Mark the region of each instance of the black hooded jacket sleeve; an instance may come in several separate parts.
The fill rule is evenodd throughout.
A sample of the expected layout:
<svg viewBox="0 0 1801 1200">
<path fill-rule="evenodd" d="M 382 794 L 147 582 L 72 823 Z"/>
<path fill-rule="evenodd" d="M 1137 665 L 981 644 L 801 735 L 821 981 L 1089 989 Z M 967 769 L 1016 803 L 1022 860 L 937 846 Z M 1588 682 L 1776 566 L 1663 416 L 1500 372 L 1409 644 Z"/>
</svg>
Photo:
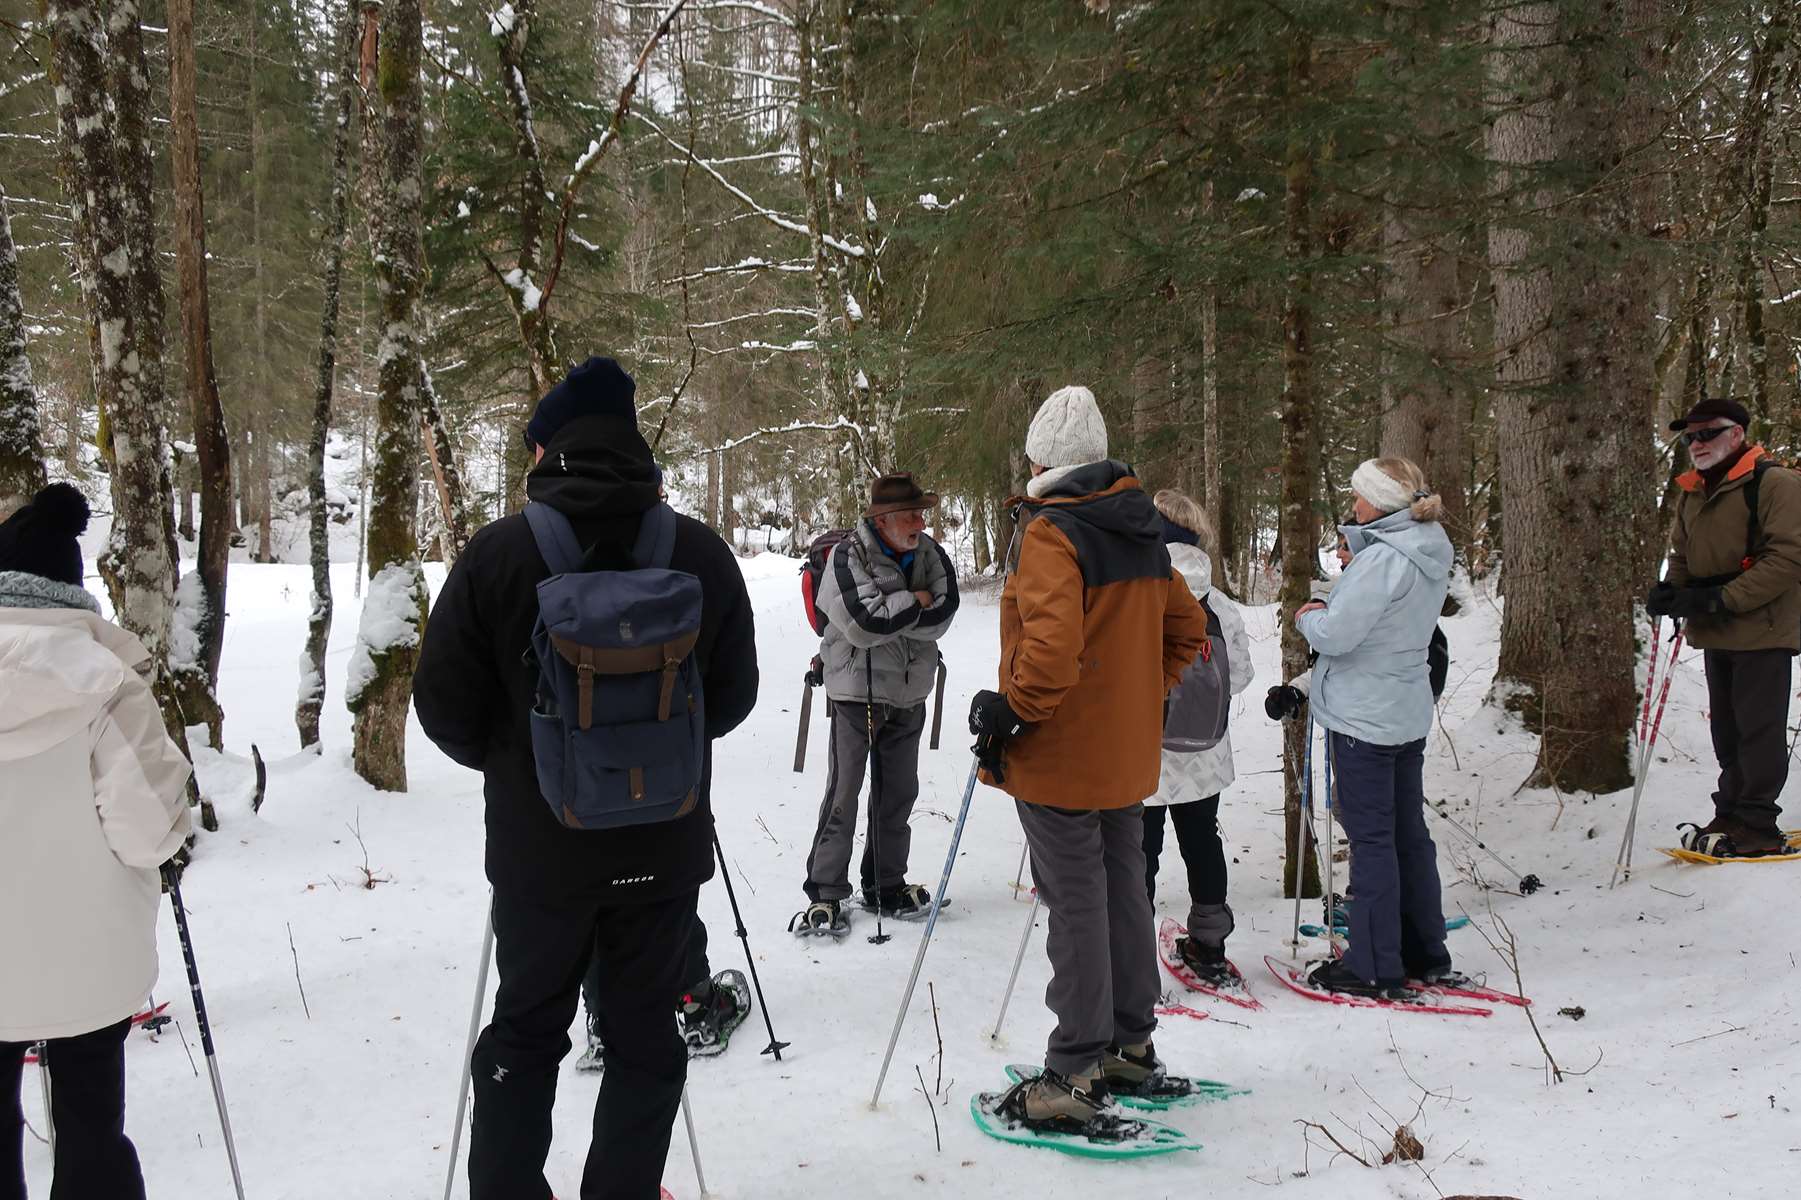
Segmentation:
<svg viewBox="0 0 1801 1200">
<path fill-rule="evenodd" d="M 635 903 L 664 899 L 704 882 L 712 874 L 711 742 L 740 725 L 754 708 L 759 682 L 751 604 L 736 557 L 720 538 L 699 521 L 679 516 L 671 567 L 697 576 L 702 590 L 702 625 L 693 656 L 701 672 L 709 742 L 698 804 L 688 816 L 667 822 L 601 831 L 568 830 L 556 820 L 538 789 L 528 721 L 537 675 L 524 659 L 537 613 L 536 584 L 550 575 L 524 516 L 512 515 L 491 523 L 473 537 L 449 574 L 430 615 L 414 679 L 414 704 L 425 734 L 453 760 L 483 772 L 487 835 L 486 872 L 497 887 L 509 887 L 544 896 L 595 895 L 608 902 Z M 549 448 L 568 447 L 568 466 L 544 464 L 530 478 L 530 495 L 567 513 L 592 563 L 633 544 L 644 508 L 656 495 L 617 477 L 636 463 L 610 462 L 606 471 L 579 460 L 576 447 L 619 445 L 623 435 L 578 420 Z"/>
</svg>

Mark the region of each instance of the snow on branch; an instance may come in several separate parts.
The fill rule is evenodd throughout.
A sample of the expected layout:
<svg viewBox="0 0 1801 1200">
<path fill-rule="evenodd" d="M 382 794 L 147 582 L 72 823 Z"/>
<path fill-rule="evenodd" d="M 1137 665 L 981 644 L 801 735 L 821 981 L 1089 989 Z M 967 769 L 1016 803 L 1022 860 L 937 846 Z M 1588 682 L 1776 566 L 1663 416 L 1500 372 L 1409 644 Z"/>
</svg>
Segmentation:
<svg viewBox="0 0 1801 1200">
<path fill-rule="evenodd" d="M 816 322 L 819 316 L 815 309 L 804 308 L 790 308 L 782 307 L 728 317 L 716 321 L 695 323 L 690 327 L 696 330 L 718 328 L 739 322 L 781 316 L 794 316 L 803 317 Z"/>
<path fill-rule="evenodd" d="M 752 12 L 773 20 L 787 27 L 794 28 L 794 19 L 787 14 L 768 5 L 749 0 L 701 0 L 701 2 L 689 5 L 690 10 L 698 13 L 730 11 L 735 10 Z M 660 11 L 661 6 L 657 4 L 625 2 L 614 6 L 629 11 Z"/>
<path fill-rule="evenodd" d="M 786 231 L 811 238 L 814 234 L 805 222 L 777 213 L 765 207 L 731 182 L 705 160 L 694 158 L 692 161 L 755 214 L 767 222 Z M 828 234 L 821 237 L 823 243 L 839 253 L 851 258 L 863 258 L 866 254 L 862 247 L 843 241 Z M 686 150 L 679 142 L 672 138 L 654 121 L 642 113 L 633 113 L 636 118 L 677 149 Z"/>
<path fill-rule="evenodd" d="M 864 434 L 863 428 L 843 415 L 830 422 L 796 422 L 785 426 L 761 429 L 707 448 L 693 451 L 683 457 L 688 460 L 731 450 L 737 447 L 762 438 L 802 432 L 833 432 L 841 430 L 848 431 L 860 439 Z"/>
<path fill-rule="evenodd" d="M 720 349 L 703 348 L 703 352 L 711 357 L 743 352 L 763 351 L 777 353 L 809 353 L 818 349 L 817 341 L 801 339 L 784 345 L 756 340 L 744 341 L 737 345 Z"/>
<path fill-rule="evenodd" d="M 761 271 L 810 274 L 814 265 L 811 260 L 794 260 L 778 262 L 752 257 L 734 264 L 706 267 L 683 276 L 657 280 L 659 286 L 678 284 L 685 280 L 690 282 L 714 276 Z"/>
</svg>

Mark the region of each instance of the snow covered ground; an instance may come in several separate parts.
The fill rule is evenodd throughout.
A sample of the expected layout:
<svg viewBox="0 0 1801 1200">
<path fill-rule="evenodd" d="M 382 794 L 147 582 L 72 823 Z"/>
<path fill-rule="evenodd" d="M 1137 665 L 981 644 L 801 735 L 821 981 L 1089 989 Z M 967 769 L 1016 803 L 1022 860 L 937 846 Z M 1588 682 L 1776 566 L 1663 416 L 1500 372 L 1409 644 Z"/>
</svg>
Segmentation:
<svg viewBox="0 0 1801 1200">
<path fill-rule="evenodd" d="M 824 783 L 823 714 L 804 776 L 790 773 L 800 677 L 809 653 L 791 559 L 765 556 L 744 561 L 758 616 L 764 685 L 759 709 L 719 750 L 714 805 L 778 1034 L 793 1043 L 779 1063 L 757 1054 L 767 1038 L 755 1013 L 728 1052 L 694 1065 L 691 1093 L 710 1193 L 740 1200 L 855 1195 L 863 1200 L 972 1195 L 1432 1197 L 1459 1193 L 1545 1198 L 1789 1195 L 1801 1158 L 1794 1030 L 1800 939 L 1790 917 L 1801 865 L 1681 867 L 1651 849 L 1672 843 L 1675 821 L 1707 813 L 1710 756 L 1698 655 L 1684 652 L 1642 816 L 1631 884 L 1606 888 L 1630 794 L 1567 799 L 1514 789 L 1530 770 L 1536 743 L 1481 706 L 1493 668 L 1499 613 L 1485 600 L 1446 625 L 1454 655 L 1441 734 L 1428 752 L 1428 791 L 1522 870 L 1538 873 L 1546 889 L 1531 897 L 1484 893 L 1471 882 L 1465 843 L 1436 821 L 1449 908 L 1491 928 L 1488 900 L 1517 936 L 1526 986 L 1547 1044 L 1570 1076 L 1548 1083 L 1542 1051 L 1520 1009 L 1501 1009 L 1486 1020 L 1361 1010 L 1312 1003 L 1280 988 L 1259 961 L 1285 953 L 1292 907 L 1280 898 L 1279 738 L 1260 695 L 1273 680 L 1277 652 L 1272 608 L 1249 613 L 1258 677 L 1234 714 L 1239 773 L 1222 809 L 1239 930 L 1229 946 L 1267 1010 L 1254 1012 L 1175 995 L 1209 1018 L 1168 1017 L 1156 1040 L 1175 1070 L 1246 1084 L 1252 1094 L 1210 1106 L 1176 1110 L 1167 1118 L 1205 1143 L 1203 1151 L 1134 1163 L 1096 1163 L 985 1139 L 967 1117 L 970 1092 L 998 1086 L 1007 1061 L 1037 1061 L 1050 1026 L 1040 923 L 999 1046 L 988 1037 L 1028 907 L 1011 889 L 1023 839 L 1009 801 L 978 788 L 951 887 L 956 906 L 941 920 L 878 1113 L 866 1107 L 921 927 L 893 924 L 891 942 L 870 946 L 865 918 L 842 944 L 795 941 L 783 930 L 799 904 L 805 851 Z M 384 795 L 364 785 L 349 768 L 349 717 L 341 705 L 359 608 L 339 567 L 323 758 L 298 756 L 292 721 L 297 659 L 305 632 L 306 567 L 234 564 L 222 691 L 229 755 L 202 757 L 223 830 L 201 839 L 184 887 L 248 1193 L 254 1200 L 434 1197 L 442 1189 L 487 890 L 482 876 L 479 778 L 444 760 L 416 730 L 409 744 L 410 792 Z M 203 1064 L 196 1073 L 181 1037 L 135 1035 L 129 1047 L 129 1128 L 143 1159 L 151 1195 L 210 1200 L 232 1194 Z M 972 587 L 945 647 L 951 668 L 943 749 L 923 756 L 923 792 L 915 815 L 914 877 L 935 885 L 968 767 L 967 697 L 995 675 L 997 613 Z M 559 1195 L 575 1197 L 597 1079 L 565 1070 L 548 1174 Z M 1420 1163 L 1365 1169 L 1298 1122 L 1326 1124 L 1347 1147 L 1374 1161 L 1406 1121 L 1425 1143 Z M 196 1063 L 199 1050 L 168 910 L 162 920 L 162 983 Z M 717 879 L 702 892 L 716 967 L 743 966 L 724 889 Z M 1450 934 L 1459 965 L 1503 986 L 1511 980 L 1475 928 Z M 681 1200 L 700 1194 L 679 1125 L 666 1181 Z M 1173 844 L 1159 886 L 1162 912 L 1179 917 L 1187 905 Z M 935 988 L 944 1048 L 935 1127 L 914 1068 L 931 1088 L 940 1077 L 926 982 Z M 269 761 L 267 804 L 249 812 L 249 744 Z M 26 1148 L 33 1194 L 48 1195 L 48 1149 Z M 27 1076 L 26 1112 L 42 1126 L 36 1078 Z M 1488 880 L 1511 885 L 1502 870 L 1478 858 Z"/>
</svg>

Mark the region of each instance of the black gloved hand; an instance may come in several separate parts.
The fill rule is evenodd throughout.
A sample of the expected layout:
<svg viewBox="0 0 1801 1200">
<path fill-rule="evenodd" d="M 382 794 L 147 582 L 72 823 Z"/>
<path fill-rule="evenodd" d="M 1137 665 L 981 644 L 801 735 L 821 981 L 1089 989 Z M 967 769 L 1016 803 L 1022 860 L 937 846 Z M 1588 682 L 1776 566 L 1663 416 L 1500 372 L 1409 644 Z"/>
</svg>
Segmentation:
<svg viewBox="0 0 1801 1200">
<path fill-rule="evenodd" d="M 817 655 L 812 658 L 804 678 L 805 685 L 809 687 L 817 687 L 822 685 L 824 681 L 823 668 L 823 659 Z"/>
<path fill-rule="evenodd" d="M 1299 716 L 1306 703 L 1306 696 L 1298 689 L 1290 685 L 1283 684 L 1270 687 L 1267 693 L 1264 706 L 1266 714 L 1271 720 L 1282 720 Z"/>
<path fill-rule="evenodd" d="M 973 751 L 981 767 L 988 772 L 997 784 L 1004 784 L 1004 746 L 1007 741 L 1027 729 L 1028 725 L 1014 711 L 1004 694 L 991 690 L 981 690 L 972 699 L 969 717 L 969 731 L 977 737 Z"/>
<path fill-rule="evenodd" d="M 1674 589 L 1667 602 L 1666 615 L 1678 620 L 1685 620 L 1713 615 L 1723 611 L 1723 588 L 1717 587 L 1690 587 Z"/>
<path fill-rule="evenodd" d="M 1660 581 L 1652 587 L 1645 600 L 1645 605 L 1648 615 L 1655 617 L 1669 616 L 1678 589 L 1666 581 Z"/>
</svg>

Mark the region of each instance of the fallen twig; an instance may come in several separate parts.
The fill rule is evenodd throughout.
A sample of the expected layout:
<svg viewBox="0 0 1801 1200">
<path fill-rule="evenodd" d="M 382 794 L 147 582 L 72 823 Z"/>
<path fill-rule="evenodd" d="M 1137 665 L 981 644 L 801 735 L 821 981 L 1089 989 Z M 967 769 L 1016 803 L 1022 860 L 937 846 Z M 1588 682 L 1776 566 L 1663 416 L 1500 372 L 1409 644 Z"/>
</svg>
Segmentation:
<svg viewBox="0 0 1801 1200">
<path fill-rule="evenodd" d="M 1366 1168 L 1373 1168 L 1373 1164 L 1345 1146 L 1336 1137 L 1325 1125 L 1303 1119 L 1296 1119 L 1296 1123 L 1300 1124 L 1304 1127 L 1304 1141 L 1309 1141 L 1306 1137 L 1305 1130 L 1310 1129 L 1316 1130 L 1325 1136 L 1340 1153 L 1350 1158 Z"/>
<path fill-rule="evenodd" d="M 916 1075 L 919 1080 L 919 1092 L 926 1101 L 931 1114 L 934 1131 L 935 1146 L 938 1153 L 942 1153 L 942 1144 L 939 1124 L 936 1114 L 936 1106 L 931 1095 L 926 1089 L 922 1072 L 917 1064 L 915 1065 Z"/>
<path fill-rule="evenodd" d="M 1737 1032 L 1743 1032 L 1745 1027 L 1734 1026 L 1718 1032 L 1678 1042 L 1672 1044 L 1672 1048 L 1688 1045 Z"/>
<path fill-rule="evenodd" d="M 296 950 L 291 927 L 291 923 L 287 923 L 286 928 L 295 970 L 297 985 L 306 1017 L 310 1022 L 310 1009 L 307 1003 Z"/>
</svg>

